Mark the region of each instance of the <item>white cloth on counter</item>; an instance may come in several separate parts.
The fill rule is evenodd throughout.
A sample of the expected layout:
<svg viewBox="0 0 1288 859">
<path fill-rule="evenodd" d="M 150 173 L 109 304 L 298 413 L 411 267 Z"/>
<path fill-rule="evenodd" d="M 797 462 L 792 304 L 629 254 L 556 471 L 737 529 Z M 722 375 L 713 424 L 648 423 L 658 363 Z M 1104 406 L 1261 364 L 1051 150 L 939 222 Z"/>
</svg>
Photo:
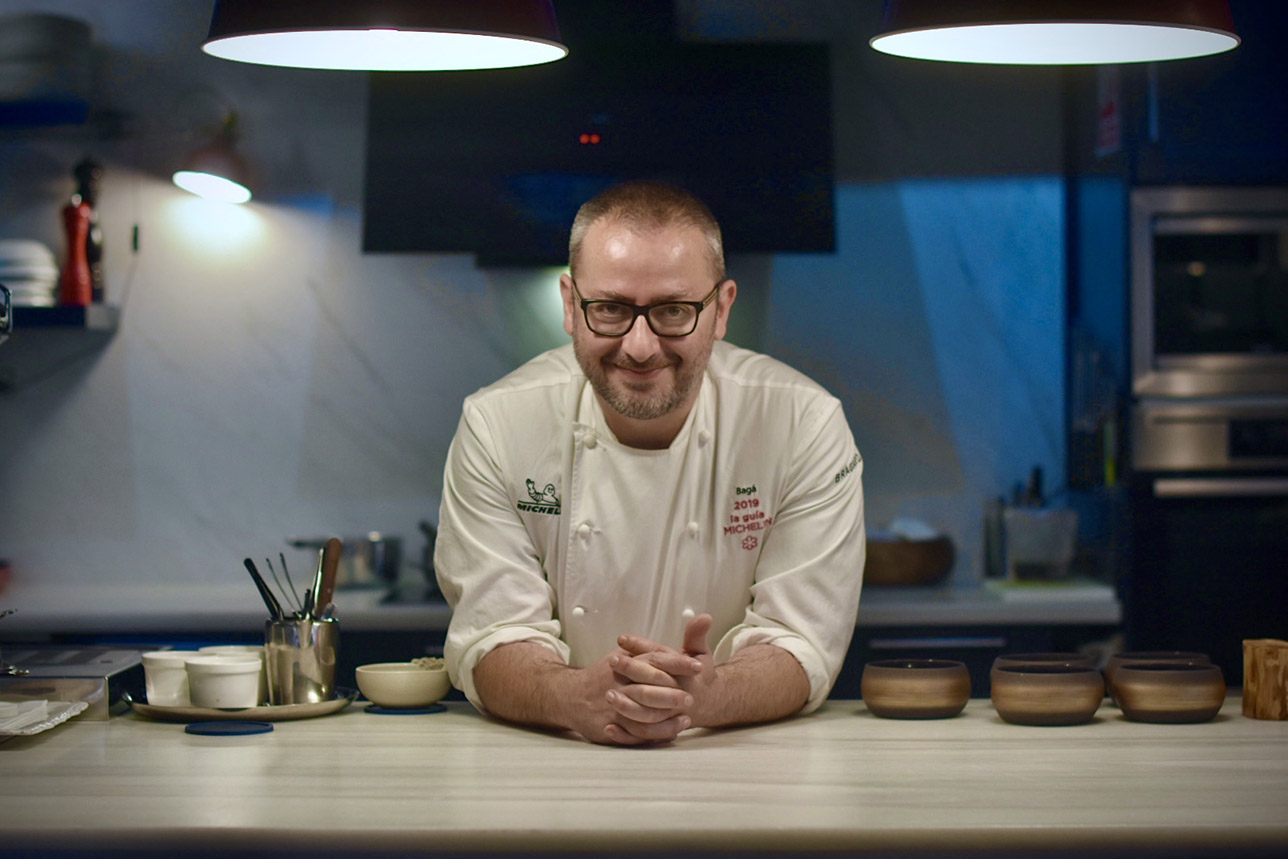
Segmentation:
<svg viewBox="0 0 1288 859">
<path fill-rule="evenodd" d="M 22 701 L 0 701 L 0 732 L 7 733 L 13 733 L 19 730 L 46 718 L 49 703 L 45 700 L 24 700 Z"/>
<path fill-rule="evenodd" d="M 861 459 L 838 400 L 803 375 L 776 360 L 716 341 L 696 404 L 668 450 L 641 450 L 621 445 L 610 430 L 569 345 L 544 354 L 468 398 L 447 462 L 435 562 L 440 588 L 453 610 L 444 652 L 451 680 L 480 709 L 472 670 L 496 645 L 523 640 L 542 641 L 573 667 L 591 664 L 616 647 L 617 635 L 630 631 L 678 648 L 687 622 L 701 611 L 713 615 L 714 656 L 718 664 L 752 643 L 773 643 L 794 655 L 810 679 L 807 712 L 822 704 L 836 678 L 854 630 L 865 554 Z"/>
<path fill-rule="evenodd" d="M 27 735 L 39 733 L 64 721 L 80 713 L 88 707 L 88 703 L 84 701 L 71 702 L 21 698 L 15 699 L 0 699 L 0 736 Z"/>
</svg>

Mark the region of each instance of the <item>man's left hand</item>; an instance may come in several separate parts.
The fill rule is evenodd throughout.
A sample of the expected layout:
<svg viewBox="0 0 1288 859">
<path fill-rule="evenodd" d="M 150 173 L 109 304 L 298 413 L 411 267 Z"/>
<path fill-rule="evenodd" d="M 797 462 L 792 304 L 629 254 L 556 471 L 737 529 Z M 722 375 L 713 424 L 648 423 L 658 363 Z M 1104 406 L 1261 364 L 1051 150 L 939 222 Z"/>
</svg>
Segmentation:
<svg viewBox="0 0 1288 859">
<path fill-rule="evenodd" d="M 660 686 L 673 689 L 677 686 L 689 693 L 688 706 L 681 710 L 668 711 L 668 715 L 686 713 L 695 724 L 699 724 L 693 713 L 701 712 L 703 703 L 709 696 L 717 680 L 713 657 L 707 640 L 713 621 L 711 615 L 703 613 L 692 619 L 686 627 L 682 649 L 677 650 L 638 635 L 626 634 L 619 637 L 618 643 L 623 653 L 614 657 L 613 670 L 631 682 L 630 686 L 609 692 L 609 702 L 623 718 L 635 721 L 653 721 L 660 715 L 655 706 L 658 701 L 655 688 Z M 616 725 L 609 725 L 610 729 L 626 730 Z"/>
</svg>

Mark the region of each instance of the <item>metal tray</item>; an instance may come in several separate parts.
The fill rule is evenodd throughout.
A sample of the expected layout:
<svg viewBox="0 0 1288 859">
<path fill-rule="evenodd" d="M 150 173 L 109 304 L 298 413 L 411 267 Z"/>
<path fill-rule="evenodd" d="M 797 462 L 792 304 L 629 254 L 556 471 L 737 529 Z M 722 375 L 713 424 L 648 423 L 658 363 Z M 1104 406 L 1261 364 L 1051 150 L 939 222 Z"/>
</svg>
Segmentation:
<svg viewBox="0 0 1288 859">
<path fill-rule="evenodd" d="M 184 722 L 218 720 L 240 720 L 285 721 L 328 715 L 342 711 L 358 697 L 358 690 L 337 687 L 335 699 L 323 702 L 282 705 L 267 705 L 238 709 L 227 709 L 152 705 L 135 700 L 130 701 L 132 709 L 141 715 L 163 721 Z"/>
</svg>

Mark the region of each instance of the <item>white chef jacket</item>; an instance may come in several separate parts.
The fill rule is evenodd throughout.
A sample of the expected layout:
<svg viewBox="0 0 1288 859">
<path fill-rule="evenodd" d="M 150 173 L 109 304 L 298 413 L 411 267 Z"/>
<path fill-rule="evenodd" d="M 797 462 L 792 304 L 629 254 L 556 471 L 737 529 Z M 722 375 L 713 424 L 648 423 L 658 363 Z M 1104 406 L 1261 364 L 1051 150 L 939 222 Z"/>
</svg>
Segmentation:
<svg viewBox="0 0 1288 859">
<path fill-rule="evenodd" d="M 861 458 L 838 401 L 804 375 L 771 358 L 717 340 L 691 414 L 668 450 L 641 450 L 620 444 L 611 431 L 569 344 L 539 356 L 496 383 L 468 397 L 448 456 L 435 557 L 438 585 L 453 610 L 444 653 L 451 681 L 481 710 L 472 670 L 496 645 L 523 640 L 541 641 L 572 666 L 590 665 L 615 648 L 618 634 L 630 632 L 679 648 L 687 622 L 699 612 L 711 613 L 717 665 L 748 644 L 773 643 L 799 660 L 810 682 L 806 713 L 822 703 L 837 677 L 855 627 L 865 555 Z"/>
</svg>

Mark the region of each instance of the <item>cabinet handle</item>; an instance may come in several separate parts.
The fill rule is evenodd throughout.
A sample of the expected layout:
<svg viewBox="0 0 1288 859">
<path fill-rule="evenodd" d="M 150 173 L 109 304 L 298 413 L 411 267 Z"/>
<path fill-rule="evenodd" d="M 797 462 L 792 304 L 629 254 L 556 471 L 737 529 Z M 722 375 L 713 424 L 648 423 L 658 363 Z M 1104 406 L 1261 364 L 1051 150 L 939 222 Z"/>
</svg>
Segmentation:
<svg viewBox="0 0 1288 859">
<path fill-rule="evenodd" d="M 974 649 L 1003 648 L 1007 645 L 1004 637 L 969 636 L 965 637 L 876 638 L 869 640 L 869 647 L 874 650 L 909 649 L 932 649 L 965 648 Z"/>
<path fill-rule="evenodd" d="M 1246 478 L 1159 478 L 1154 481 L 1154 493 L 1156 497 L 1176 497 L 1181 498 L 1204 497 L 1259 497 L 1288 495 L 1288 479 L 1248 477 Z"/>
</svg>

